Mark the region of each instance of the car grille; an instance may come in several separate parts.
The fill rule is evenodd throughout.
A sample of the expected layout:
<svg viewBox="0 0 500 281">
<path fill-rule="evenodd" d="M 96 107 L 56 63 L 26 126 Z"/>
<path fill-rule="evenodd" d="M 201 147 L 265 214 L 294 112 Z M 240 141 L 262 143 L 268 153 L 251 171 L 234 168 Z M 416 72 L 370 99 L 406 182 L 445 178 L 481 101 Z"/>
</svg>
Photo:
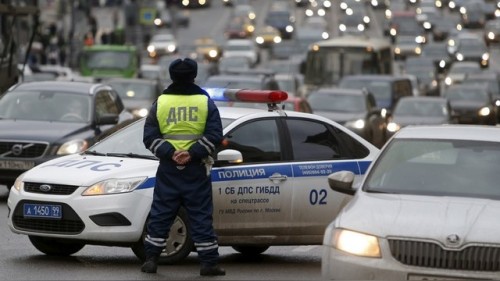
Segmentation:
<svg viewBox="0 0 500 281">
<path fill-rule="evenodd" d="M 500 271 L 500 246 L 480 246 L 472 245 L 460 250 L 448 250 L 436 243 L 428 242 L 390 239 L 389 244 L 392 256 L 400 262 L 406 265 L 442 269 L 459 270 L 482 271 Z"/>
<path fill-rule="evenodd" d="M 41 157 L 45 154 L 48 147 L 48 143 L 40 143 L 20 141 L 8 141 L 2 140 L 4 141 L 0 141 L 0 155 L 4 158 L 37 158 Z"/>
<path fill-rule="evenodd" d="M 34 193 L 46 194 L 55 195 L 67 195 L 72 194 L 77 188 L 78 190 L 78 186 L 65 185 L 57 184 L 46 184 L 26 182 L 24 185 L 24 190 L 25 192 Z M 50 186 L 50 190 L 46 191 L 42 190 L 44 189 L 39 187 L 43 186 L 41 185 Z"/>
<path fill-rule="evenodd" d="M 58 202 L 57 203 L 51 202 L 30 201 L 22 200 L 18 204 L 14 211 L 12 220 L 15 228 L 19 230 L 32 231 L 59 234 L 76 234 L 80 233 L 84 230 L 85 226 L 83 222 L 73 209 L 69 205 Z M 56 204 L 62 206 L 62 212 L 63 216 L 62 219 L 29 218 L 25 218 L 23 215 L 23 207 L 25 203 L 36 204 Z"/>
</svg>

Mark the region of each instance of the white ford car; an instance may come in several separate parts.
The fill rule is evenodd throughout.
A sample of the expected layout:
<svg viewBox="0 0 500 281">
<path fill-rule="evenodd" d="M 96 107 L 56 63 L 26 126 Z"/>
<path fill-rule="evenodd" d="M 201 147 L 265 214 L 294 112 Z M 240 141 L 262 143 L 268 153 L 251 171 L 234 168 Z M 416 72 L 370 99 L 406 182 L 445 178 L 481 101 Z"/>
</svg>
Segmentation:
<svg viewBox="0 0 500 281">
<path fill-rule="evenodd" d="M 331 191 L 327 184 L 327 175 L 338 170 L 349 170 L 360 178 L 365 172 L 379 150 L 356 134 L 328 119 L 316 115 L 280 110 L 275 103 L 286 99 L 286 93 L 281 91 L 219 90 L 208 89 L 215 99 L 221 95 L 237 100 L 261 101 L 271 104 L 270 111 L 242 108 L 220 108 L 225 139 L 218 149 L 214 166 L 211 172 L 214 199 L 214 225 L 221 246 L 231 246 L 241 253 L 257 254 L 274 245 L 321 245 L 325 228 L 352 196 Z M 60 158 L 39 165 L 20 176 L 11 189 L 8 200 L 10 230 L 16 233 L 28 235 L 31 242 L 38 250 L 49 255 L 72 255 L 88 244 L 131 247 L 138 258 L 144 258 L 142 238 L 152 199 L 158 160 L 142 143 L 144 118 L 97 143 L 83 153 Z M 171 230 L 162 258 L 164 263 L 174 263 L 183 259 L 194 249 L 188 232 L 185 212 L 181 210 Z"/>
</svg>

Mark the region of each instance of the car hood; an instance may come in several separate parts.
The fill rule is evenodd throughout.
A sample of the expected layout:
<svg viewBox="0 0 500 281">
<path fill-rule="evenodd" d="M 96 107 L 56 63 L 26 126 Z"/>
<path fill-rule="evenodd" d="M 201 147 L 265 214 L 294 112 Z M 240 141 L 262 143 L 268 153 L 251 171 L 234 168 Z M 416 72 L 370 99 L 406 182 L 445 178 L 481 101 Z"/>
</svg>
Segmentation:
<svg viewBox="0 0 500 281">
<path fill-rule="evenodd" d="M 30 140 L 53 142 L 89 130 L 90 125 L 86 123 L 51 122 L 41 121 L 18 120 L 4 119 L 0 121 L 0 139 L 21 140 L 31 141 Z"/>
<path fill-rule="evenodd" d="M 106 179 L 129 178 L 140 176 L 154 177 L 158 164 L 158 160 L 152 160 L 135 158 L 111 157 L 73 154 L 45 162 L 31 169 L 25 174 L 23 179 L 25 182 L 54 183 L 66 185 L 89 186 Z"/>
<path fill-rule="evenodd" d="M 320 115 L 327 118 L 340 123 L 344 123 L 348 121 L 360 119 L 358 118 L 364 118 L 364 115 L 361 113 L 350 113 L 340 112 L 322 111 L 314 110 L 314 114 Z"/>
<path fill-rule="evenodd" d="M 450 104 L 453 109 L 478 109 L 484 106 L 486 106 L 484 102 L 478 101 L 466 101 L 461 100 L 457 101 L 450 101 Z"/>
<path fill-rule="evenodd" d="M 424 117 L 420 116 L 398 116 L 393 118 L 393 122 L 394 122 L 401 125 L 402 126 L 415 125 L 429 125 L 442 124 L 449 123 L 447 119 L 443 117 L 436 117 L 428 116 Z"/>
<path fill-rule="evenodd" d="M 375 235 L 381 237 L 406 237 L 428 239 L 440 241 L 446 246 L 446 236 L 457 234 L 461 242 L 483 242 L 500 243 L 500 237 L 491 234 L 498 232 L 498 223 L 491 223 L 497 221 L 500 216 L 500 201 L 496 200 L 452 197 L 419 196 L 401 195 L 374 194 L 363 193 L 362 197 L 357 195 L 344 210 L 338 218 L 339 226 L 345 228 Z"/>
<path fill-rule="evenodd" d="M 145 108 L 149 110 L 150 109 L 152 104 L 154 101 L 153 100 L 145 99 L 123 99 L 123 103 L 126 108 L 129 109 L 134 109 Z"/>
</svg>

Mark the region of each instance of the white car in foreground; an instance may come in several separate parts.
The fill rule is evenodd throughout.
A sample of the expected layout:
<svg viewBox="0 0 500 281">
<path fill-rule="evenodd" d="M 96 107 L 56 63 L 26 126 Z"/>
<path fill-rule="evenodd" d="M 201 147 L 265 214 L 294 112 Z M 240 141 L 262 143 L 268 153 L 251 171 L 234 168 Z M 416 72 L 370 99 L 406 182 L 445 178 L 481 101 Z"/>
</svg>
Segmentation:
<svg viewBox="0 0 500 281">
<path fill-rule="evenodd" d="M 340 171 L 328 176 L 331 189 L 355 196 L 327 228 L 324 237 L 322 263 L 322 275 L 325 279 L 338 280 L 491 280 L 498 280 L 500 276 L 500 175 L 500 129 L 488 126 L 455 125 L 404 127 L 390 140 L 370 167 L 360 187 L 355 190 L 352 186 L 353 173 L 346 171 Z"/>
<path fill-rule="evenodd" d="M 241 253 L 257 254 L 274 245 L 321 245 L 325 228 L 351 197 L 329 190 L 326 180 L 327 175 L 338 170 L 350 170 L 359 177 L 365 172 L 379 150 L 359 136 L 334 122 L 316 115 L 280 110 L 276 104 L 287 99 L 286 92 L 279 91 L 210 89 L 214 99 L 221 95 L 234 101 L 270 102 L 271 111 L 245 108 L 220 108 L 225 139 L 217 151 L 215 164 L 212 171 L 214 210 L 214 224 L 220 246 L 231 246 Z M 11 189 L 8 200 L 10 229 L 16 233 L 28 235 L 31 242 L 38 250 L 49 255 L 72 255 L 88 244 L 131 247 L 138 258 L 144 258 L 142 237 L 152 199 L 158 160 L 142 143 L 144 118 L 98 143 L 83 153 L 65 157 L 43 163 L 20 176 Z M 172 263 L 182 260 L 194 249 L 188 232 L 185 212 L 181 210 L 171 230 L 162 259 L 162 263 Z"/>
</svg>

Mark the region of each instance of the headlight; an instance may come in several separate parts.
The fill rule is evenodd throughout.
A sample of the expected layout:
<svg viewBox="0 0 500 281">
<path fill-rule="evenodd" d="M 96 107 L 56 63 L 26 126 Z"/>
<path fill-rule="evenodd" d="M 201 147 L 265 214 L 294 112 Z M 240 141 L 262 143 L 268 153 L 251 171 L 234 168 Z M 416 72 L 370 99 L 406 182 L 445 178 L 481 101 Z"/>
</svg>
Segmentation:
<svg viewBox="0 0 500 281">
<path fill-rule="evenodd" d="M 370 18 L 368 16 L 364 16 L 363 21 L 368 24 L 369 22 L 370 24 Z"/>
<path fill-rule="evenodd" d="M 262 44 L 264 43 L 264 38 L 260 36 L 259 36 L 257 37 L 256 37 L 255 41 L 257 42 L 255 43 Z"/>
<path fill-rule="evenodd" d="M 322 38 L 324 39 L 328 39 L 329 37 L 329 33 L 325 31 L 326 32 L 322 32 Z"/>
<path fill-rule="evenodd" d="M 415 54 L 420 55 L 421 53 L 421 48 L 420 47 L 416 47 L 414 51 L 415 51 Z"/>
<path fill-rule="evenodd" d="M 448 7 L 451 9 L 455 9 L 456 5 L 454 2 L 455 1 L 451 1 L 448 3 Z"/>
<path fill-rule="evenodd" d="M 487 37 L 489 38 L 487 39 L 494 40 L 495 38 L 495 34 L 492 32 L 488 32 Z"/>
<path fill-rule="evenodd" d="M 400 54 L 401 52 L 400 48 L 398 47 L 397 46 L 394 50 L 395 54 Z"/>
<path fill-rule="evenodd" d="M 287 25 L 286 28 L 286 32 L 290 33 L 293 32 L 294 28 L 293 26 L 289 25 Z"/>
<path fill-rule="evenodd" d="M 460 10 L 459 10 L 462 15 L 464 15 L 468 12 L 467 11 L 465 7 L 461 7 Z"/>
<path fill-rule="evenodd" d="M 308 8 L 305 12 L 306 16 L 310 17 L 314 15 L 313 11 L 309 9 Z"/>
<path fill-rule="evenodd" d="M 322 9 L 318 9 L 317 14 L 320 16 L 325 16 L 326 15 L 326 11 L 325 10 L 321 8 Z"/>
<path fill-rule="evenodd" d="M 387 131 L 392 132 L 390 133 L 394 133 L 398 131 L 401 127 L 400 125 L 394 122 L 389 122 L 387 125 Z"/>
<path fill-rule="evenodd" d="M 397 32 L 395 28 L 391 28 L 390 31 L 390 35 L 392 36 L 396 36 L 397 34 Z"/>
<path fill-rule="evenodd" d="M 82 194 L 82 196 L 105 195 L 131 192 L 141 184 L 148 178 L 146 177 L 133 177 L 135 178 L 117 179 L 111 179 L 100 182 L 93 185 L 87 188 Z"/>
<path fill-rule="evenodd" d="M 489 53 L 485 53 L 482 55 L 482 59 L 485 60 L 489 60 Z"/>
<path fill-rule="evenodd" d="M 459 61 L 463 61 L 464 57 L 461 53 L 457 53 L 456 55 L 456 59 Z"/>
<path fill-rule="evenodd" d="M 167 50 L 170 52 L 174 52 L 176 49 L 176 45 L 172 44 L 171 44 L 167 46 Z"/>
<path fill-rule="evenodd" d="M 218 51 L 216 50 L 210 50 L 208 53 L 209 57 L 214 58 L 218 56 Z"/>
<path fill-rule="evenodd" d="M 427 30 L 431 29 L 432 28 L 432 24 L 429 22 L 424 22 L 423 27 Z"/>
<path fill-rule="evenodd" d="M 339 30 L 344 31 L 342 32 L 346 31 L 346 27 L 345 24 L 340 24 L 339 26 Z"/>
<path fill-rule="evenodd" d="M 446 77 L 444 81 L 445 81 L 445 84 L 449 86 L 449 84 L 450 86 L 453 82 L 452 78 L 448 77 Z"/>
<path fill-rule="evenodd" d="M 154 25 L 159 26 L 162 24 L 162 20 L 158 18 L 155 18 L 154 21 Z"/>
<path fill-rule="evenodd" d="M 15 181 L 13 186 L 12 187 L 18 191 L 22 190 L 24 187 L 24 183 L 23 179 L 26 172 L 23 173 L 17 177 Z"/>
<path fill-rule="evenodd" d="M 388 9 L 385 11 L 385 15 L 386 19 L 390 19 L 392 16 L 392 11 Z"/>
<path fill-rule="evenodd" d="M 323 6 L 326 8 L 330 8 L 332 4 L 331 5 L 331 1 L 327 0 L 326 0 L 324 1 L 323 2 Z"/>
<path fill-rule="evenodd" d="M 377 258 L 381 257 L 380 248 L 378 238 L 374 236 L 352 231 L 340 229 L 336 230 L 332 243 L 335 248 L 342 251 L 359 256 L 368 257 L 372 257 Z"/>
<path fill-rule="evenodd" d="M 484 107 L 480 109 L 478 113 L 481 116 L 486 116 L 490 115 L 491 111 L 490 112 L 490 108 L 486 107 Z"/>
<path fill-rule="evenodd" d="M 445 68 L 446 66 L 446 62 L 444 60 L 440 60 L 439 65 L 440 68 Z"/>
<path fill-rule="evenodd" d="M 363 129 L 365 126 L 365 121 L 362 119 L 357 119 L 359 120 L 354 120 L 346 122 L 345 126 L 348 127 L 358 129 Z"/>
<path fill-rule="evenodd" d="M 150 54 L 151 53 L 155 51 L 155 46 L 151 45 L 150 44 L 147 48 L 147 50 Z"/>
<path fill-rule="evenodd" d="M 281 42 L 282 40 L 283 39 L 279 36 L 275 36 L 273 39 L 273 42 L 277 44 Z"/>
<path fill-rule="evenodd" d="M 455 46 L 455 40 L 451 39 L 449 40 L 448 41 L 448 46 L 453 47 L 451 46 Z"/>
<path fill-rule="evenodd" d="M 135 116 L 140 117 L 144 117 L 148 115 L 149 111 L 149 109 L 145 108 L 142 108 L 138 109 L 132 110 L 132 114 Z"/>
<path fill-rule="evenodd" d="M 61 145 L 61 146 L 57 151 L 56 155 L 65 155 L 78 153 L 83 151 L 88 148 L 88 142 L 84 140 L 71 140 Z"/>
<path fill-rule="evenodd" d="M 364 31 L 365 27 L 363 24 L 358 24 L 357 29 L 360 31 Z"/>
</svg>

